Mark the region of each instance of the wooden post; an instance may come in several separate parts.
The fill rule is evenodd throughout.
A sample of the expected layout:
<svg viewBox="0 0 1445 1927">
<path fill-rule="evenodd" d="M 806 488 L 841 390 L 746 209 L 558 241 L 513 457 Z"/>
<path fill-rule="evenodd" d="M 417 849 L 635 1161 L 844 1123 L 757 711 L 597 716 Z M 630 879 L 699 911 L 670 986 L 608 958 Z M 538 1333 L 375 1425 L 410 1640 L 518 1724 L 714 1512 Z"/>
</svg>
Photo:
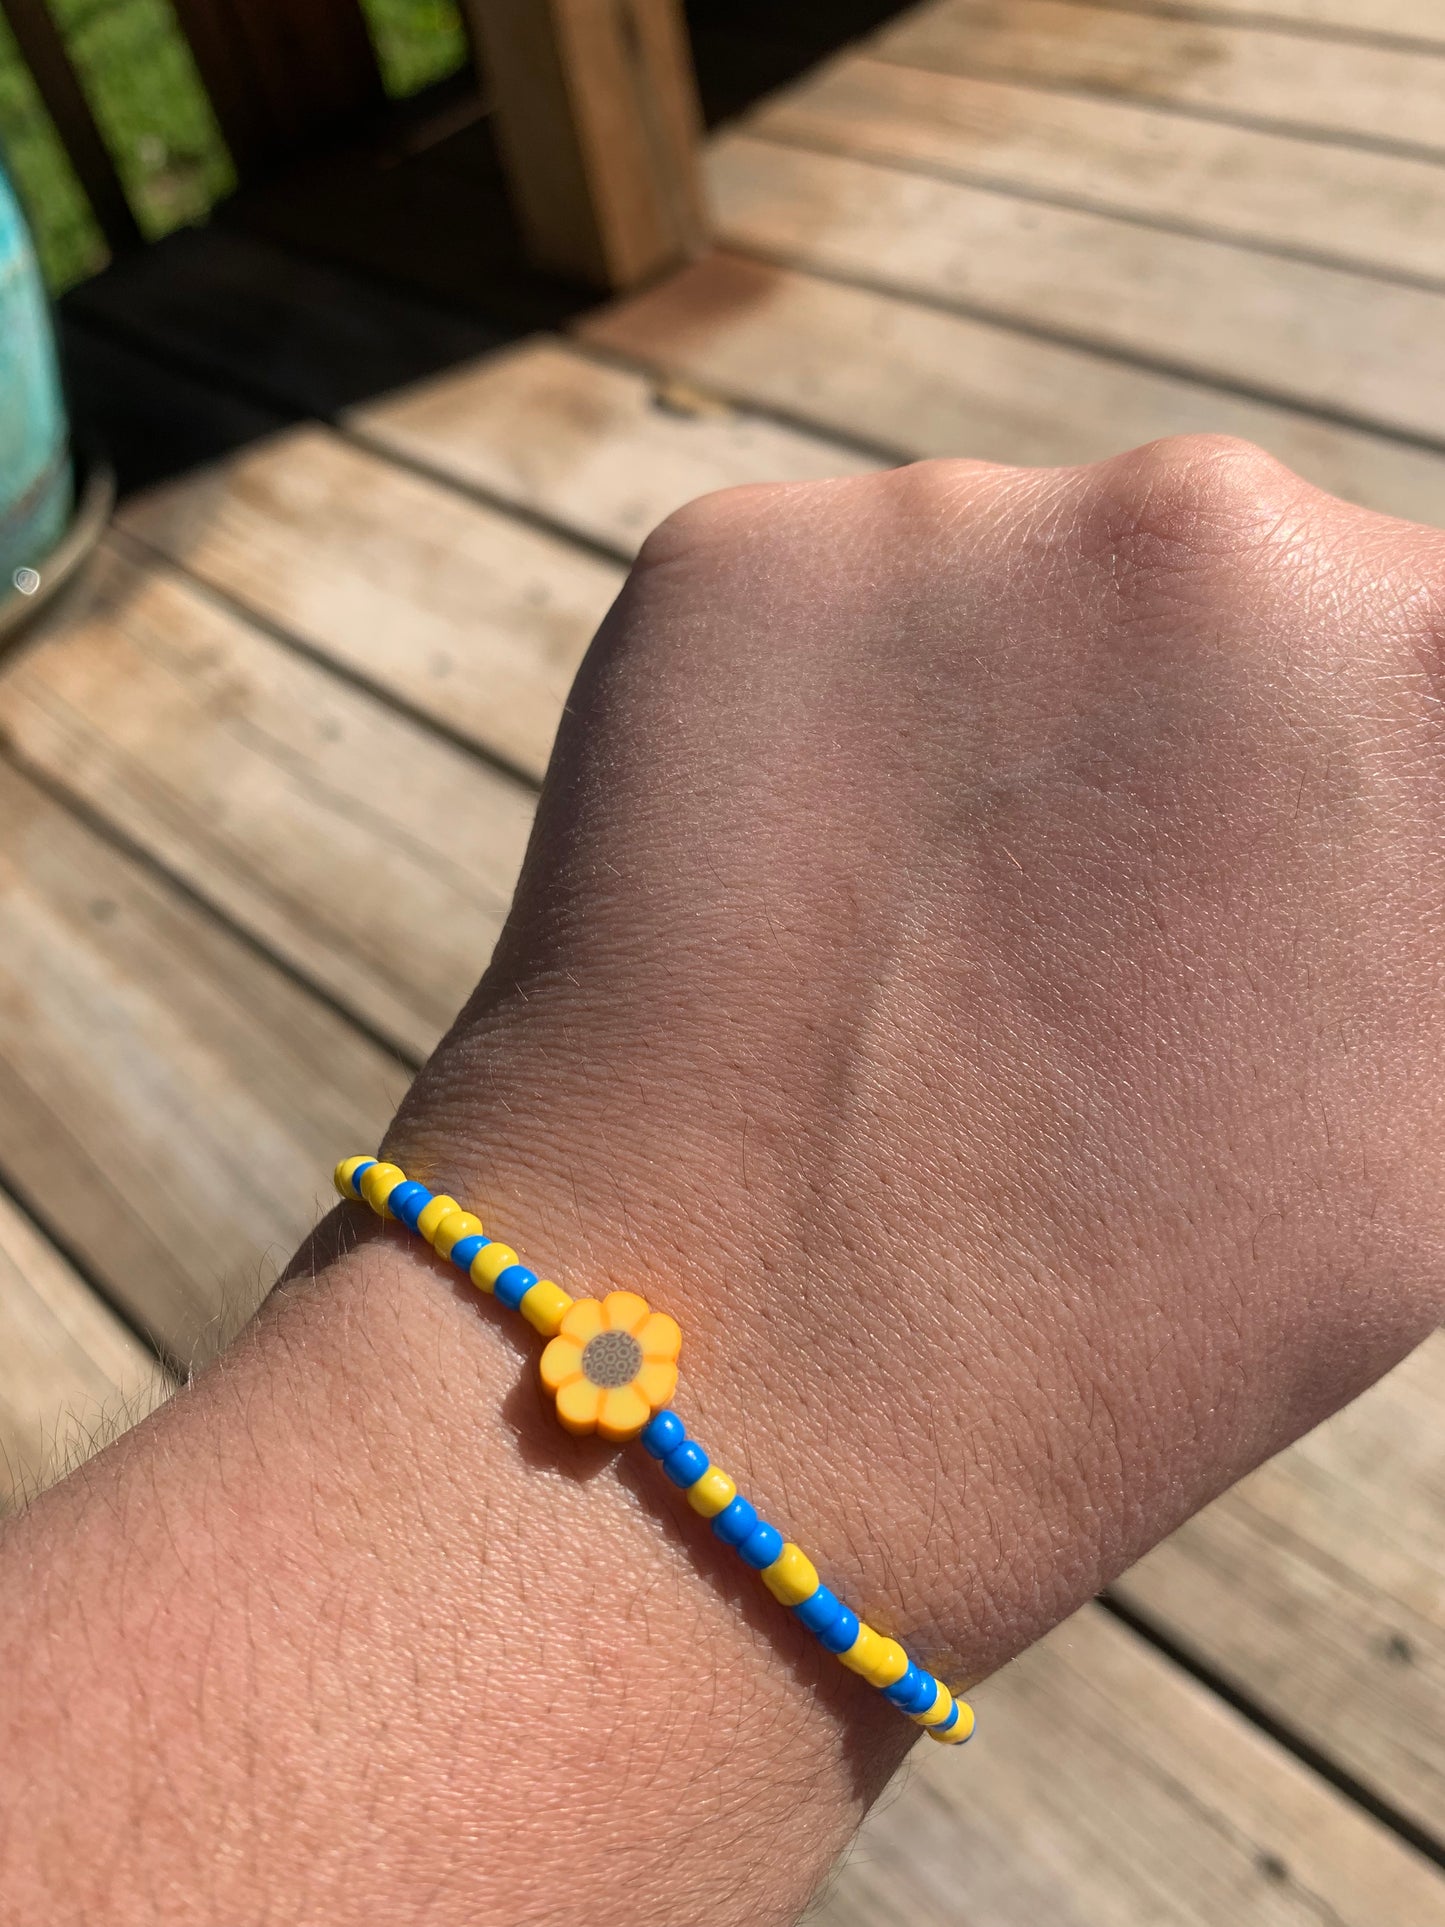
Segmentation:
<svg viewBox="0 0 1445 1927">
<path fill-rule="evenodd" d="M 141 236 L 118 173 L 80 85 L 61 36 L 50 19 L 43 0 L 0 0 L 15 41 L 111 251 L 119 253 L 140 245 Z"/>
<path fill-rule="evenodd" d="M 357 0 L 171 0 L 242 182 L 247 181 L 381 108 L 384 95 L 372 45 Z"/>
<path fill-rule="evenodd" d="M 701 122 L 680 0 L 466 0 L 473 35 L 491 88 L 501 154 L 529 255 L 539 267 L 610 290 L 632 287 L 701 249 L 707 234 L 697 156 Z"/>
</svg>

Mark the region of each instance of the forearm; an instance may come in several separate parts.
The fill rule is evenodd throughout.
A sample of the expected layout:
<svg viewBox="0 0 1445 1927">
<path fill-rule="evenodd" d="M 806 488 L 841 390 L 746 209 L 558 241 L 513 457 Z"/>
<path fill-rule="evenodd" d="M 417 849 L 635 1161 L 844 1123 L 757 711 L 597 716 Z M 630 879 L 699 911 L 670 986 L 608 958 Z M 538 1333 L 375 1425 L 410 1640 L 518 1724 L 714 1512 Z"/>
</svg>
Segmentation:
<svg viewBox="0 0 1445 1927">
<path fill-rule="evenodd" d="M 527 1333 L 391 1242 L 370 1244 L 281 1296 L 217 1370 L 12 1528 L 0 1573 L 5 1689 L 3 1885 L 11 1922 L 307 1919 L 538 1922 L 635 1918 L 791 1920 L 915 1730 L 819 1653 L 721 1548 L 646 1461 L 566 1438 L 540 1405 Z"/>
</svg>

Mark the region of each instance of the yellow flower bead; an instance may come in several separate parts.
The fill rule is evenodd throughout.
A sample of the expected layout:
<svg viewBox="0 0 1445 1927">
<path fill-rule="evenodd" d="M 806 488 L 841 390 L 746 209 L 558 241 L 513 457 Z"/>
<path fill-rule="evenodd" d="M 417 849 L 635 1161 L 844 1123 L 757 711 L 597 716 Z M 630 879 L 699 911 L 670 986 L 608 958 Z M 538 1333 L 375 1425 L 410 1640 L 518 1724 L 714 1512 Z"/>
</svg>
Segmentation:
<svg viewBox="0 0 1445 1927">
<path fill-rule="evenodd" d="M 441 1218 L 435 1229 L 431 1241 L 435 1250 L 444 1258 L 449 1256 L 455 1244 L 465 1237 L 483 1235 L 483 1227 L 480 1219 L 473 1214 L 460 1209 L 455 1209 Z"/>
<path fill-rule="evenodd" d="M 444 1194 L 433 1197 L 418 1216 L 417 1227 L 418 1234 L 429 1243 L 433 1242 L 437 1229 L 447 1216 L 462 1209 L 457 1200 Z"/>
<path fill-rule="evenodd" d="M 358 1167 L 369 1162 L 367 1154 L 361 1154 L 344 1159 L 337 1164 L 333 1176 L 333 1181 L 336 1189 L 343 1198 L 354 1201 L 357 1195 L 352 1186 L 351 1181 Z"/>
<path fill-rule="evenodd" d="M 722 1512 L 737 1495 L 737 1487 L 732 1478 L 718 1467 L 710 1465 L 708 1470 L 686 1490 L 686 1498 L 691 1507 L 701 1515 L 710 1518 Z"/>
<path fill-rule="evenodd" d="M 519 1262 L 517 1254 L 510 1246 L 493 1241 L 482 1248 L 473 1259 L 470 1268 L 471 1281 L 481 1290 L 490 1293 L 494 1287 L 496 1278 L 509 1267 Z"/>
<path fill-rule="evenodd" d="M 603 1300 L 579 1299 L 566 1311 L 559 1328 L 542 1353 L 539 1368 L 544 1388 L 555 1398 L 558 1417 L 565 1428 L 580 1435 L 595 1432 L 605 1440 L 620 1443 L 635 1437 L 675 1390 L 681 1333 L 675 1321 L 665 1314 L 651 1312 L 645 1300 L 635 1293 L 620 1291 L 607 1294 Z"/>
<path fill-rule="evenodd" d="M 524 1293 L 519 1304 L 519 1311 L 539 1333 L 551 1339 L 558 1332 L 563 1318 L 574 1302 L 570 1294 L 550 1280 L 540 1280 Z"/>
<path fill-rule="evenodd" d="M 942 1744 L 954 1745 L 964 1743 L 973 1735 L 976 1723 L 974 1712 L 968 1701 L 958 1700 L 958 1718 L 948 1731 L 940 1731 L 935 1727 L 926 1728 L 929 1737 Z"/>
<path fill-rule="evenodd" d="M 762 1569 L 760 1576 L 770 1592 L 785 1606 L 794 1606 L 809 1598 L 817 1591 L 820 1581 L 815 1567 L 799 1547 L 791 1542 L 785 1542 L 781 1552 L 770 1565 Z"/>
<path fill-rule="evenodd" d="M 394 1187 L 405 1180 L 405 1173 L 395 1164 L 378 1162 L 365 1171 L 361 1179 L 361 1193 L 367 1203 L 379 1216 L 390 1219 L 392 1215 L 386 1205 L 386 1199 Z"/>
</svg>

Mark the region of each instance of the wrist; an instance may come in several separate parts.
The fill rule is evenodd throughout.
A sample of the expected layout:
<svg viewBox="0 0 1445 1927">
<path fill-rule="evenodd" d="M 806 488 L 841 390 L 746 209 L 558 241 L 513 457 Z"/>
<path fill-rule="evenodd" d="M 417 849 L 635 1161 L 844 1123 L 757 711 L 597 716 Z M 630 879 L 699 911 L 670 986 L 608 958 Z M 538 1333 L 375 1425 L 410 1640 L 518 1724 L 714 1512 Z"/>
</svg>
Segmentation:
<svg viewBox="0 0 1445 1927">
<path fill-rule="evenodd" d="M 690 1431 L 763 1513 L 807 1550 L 823 1578 L 857 1613 L 955 1686 L 974 1681 L 1021 1649 L 1096 1588 L 1099 1522 L 1084 1484 L 1062 1475 L 1043 1493 L 1036 1474 L 1054 1450 L 1011 1365 L 988 1348 L 930 1328 L 928 1304 L 871 1290 L 866 1240 L 815 1223 L 763 1130 L 744 1128 L 736 1164 L 718 1158 L 705 1096 L 690 1115 L 652 1105 L 624 1117 L 597 1040 L 565 1055 L 490 1023 L 449 1048 L 445 1077 L 428 1073 L 388 1138 L 384 1153 L 429 1187 L 455 1195 L 533 1269 L 581 1297 L 630 1290 L 679 1319 L 684 1336 L 675 1404 Z M 701 1546 L 708 1531 L 640 1454 L 627 1455 L 642 1473 L 646 1502 Z M 519 1366 L 515 1408 L 536 1413 L 541 1453 L 561 1435 L 537 1379 L 537 1340 Z M 399 1230 L 387 1240 L 449 1287 L 456 1274 Z M 964 1454 L 977 1471 L 967 1491 L 945 1481 L 941 1468 Z M 988 1295 L 981 1264 L 967 1264 L 970 1285 Z M 771 1609 L 778 1638 L 787 1639 L 787 1613 Z M 965 1364 L 950 1370 L 944 1344 L 958 1346 Z M 486 1133 L 478 1120 L 503 1118 L 506 1129 Z"/>
</svg>

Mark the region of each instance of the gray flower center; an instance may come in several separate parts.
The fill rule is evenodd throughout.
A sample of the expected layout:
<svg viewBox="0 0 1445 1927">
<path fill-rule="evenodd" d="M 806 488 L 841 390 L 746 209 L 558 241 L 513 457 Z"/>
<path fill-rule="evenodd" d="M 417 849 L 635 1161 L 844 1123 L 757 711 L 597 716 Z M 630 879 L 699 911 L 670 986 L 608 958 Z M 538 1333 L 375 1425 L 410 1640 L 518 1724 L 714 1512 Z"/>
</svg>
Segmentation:
<svg viewBox="0 0 1445 1927">
<path fill-rule="evenodd" d="M 584 1347 L 581 1362 L 584 1375 L 594 1386 L 604 1389 L 615 1389 L 629 1384 L 644 1362 L 642 1348 L 636 1337 L 624 1331 L 612 1330 L 595 1334 Z"/>
</svg>

